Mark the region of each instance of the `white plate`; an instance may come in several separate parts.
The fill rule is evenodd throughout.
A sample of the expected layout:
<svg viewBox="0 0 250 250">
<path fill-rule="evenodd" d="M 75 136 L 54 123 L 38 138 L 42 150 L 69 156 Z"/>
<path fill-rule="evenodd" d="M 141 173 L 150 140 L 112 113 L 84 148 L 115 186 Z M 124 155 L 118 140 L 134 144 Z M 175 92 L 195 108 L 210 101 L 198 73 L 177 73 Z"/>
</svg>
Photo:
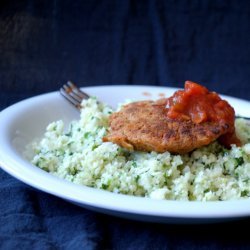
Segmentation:
<svg viewBox="0 0 250 250">
<path fill-rule="evenodd" d="M 182 223 L 209 222 L 232 219 L 250 216 L 250 199 L 239 200 L 235 201 L 205 202 L 165 201 L 160 201 L 147 198 L 129 196 L 77 185 L 55 177 L 31 164 L 23 157 L 23 153 L 25 146 L 33 140 L 42 136 L 48 123 L 62 118 L 67 125 L 71 120 L 79 118 L 79 112 L 62 98 L 58 92 L 53 92 L 28 99 L 20 102 L 4 110 L 0 114 L 0 160 L 2 168 L 11 175 L 24 182 L 38 189 L 62 198 L 81 206 L 104 213 L 140 220 L 149 221 Z M 105 86 L 101 87 L 89 87 L 84 89 L 88 94 L 97 96 L 99 100 L 103 101 L 115 107 L 119 103 L 129 98 L 139 100 L 153 98 L 159 98 L 160 94 L 165 93 L 167 97 L 172 94 L 176 89 L 170 88 L 142 86 Z M 250 116 L 250 102 L 230 97 L 225 97 L 240 115 Z"/>
</svg>

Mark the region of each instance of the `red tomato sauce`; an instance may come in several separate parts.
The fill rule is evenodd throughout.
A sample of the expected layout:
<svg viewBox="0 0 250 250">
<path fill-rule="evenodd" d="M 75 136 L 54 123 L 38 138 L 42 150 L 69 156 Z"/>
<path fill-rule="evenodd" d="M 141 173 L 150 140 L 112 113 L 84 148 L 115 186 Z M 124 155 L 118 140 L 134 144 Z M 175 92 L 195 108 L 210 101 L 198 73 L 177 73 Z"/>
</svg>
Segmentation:
<svg viewBox="0 0 250 250">
<path fill-rule="evenodd" d="M 167 117 L 171 119 L 184 120 L 190 120 L 196 124 L 200 124 L 206 122 L 223 122 L 229 124 L 229 132 L 225 135 L 223 135 L 222 140 L 224 145 L 228 146 L 231 144 L 235 144 L 239 145 L 240 143 L 235 134 L 235 129 L 234 125 L 235 113 L 233 108 L 229 105 L 227 101 L 221 99 L 217 93 L 211 92 L 206 88 L 196 83 L 190 81 L 186 81 L 184 90 L 175 91 L 174 95 L 167 99 L 167 103 L 166 107 L 168 108 Z"/>
</svg>

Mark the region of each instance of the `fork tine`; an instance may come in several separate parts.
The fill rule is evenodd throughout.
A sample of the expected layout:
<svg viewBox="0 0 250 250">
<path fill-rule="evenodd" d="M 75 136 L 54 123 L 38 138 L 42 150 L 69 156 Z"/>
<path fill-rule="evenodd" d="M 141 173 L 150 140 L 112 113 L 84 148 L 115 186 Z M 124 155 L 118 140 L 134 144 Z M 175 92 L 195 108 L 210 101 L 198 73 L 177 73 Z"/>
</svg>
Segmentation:
<svg viewBox="0 0 250 250">
<path fill-rule="evenodd" d="M 81 107 L 81 105 L 79 101 L 75 99 L 70 95 L 66 92 L 64 88 L 60 88 L 60 94 L 68 101 L 78 109 L 82 108 Z"/>
<path fill-rule="evenodd" d="M 63 88 L 65 92 L 73 98 L 80 103 L 82 101 L 83 97 L 80 95 L 79 94 L 79 93 L 75 91 L 70 87 L 66 84 L 62 86 L 64 87 Z"/>
<path fill-rule="evenodd" d="M 89 97 L 89 95 L 80 90 L 76 85 L 69 81 L 61 87 L 60 90 L 61 95 L 77 108 L 80 109 L 81 107 L 81 103 L 83 99 L 88 99 Z"/>
<path fill-rule="evenodd" d="M 84 92 L 79 88 L 78 88 L 73 82 L 69 81 L 67 83 L 70 88 L 77 94 L 83 98 L 89 98 L 89 95 Z"/>
</svg>

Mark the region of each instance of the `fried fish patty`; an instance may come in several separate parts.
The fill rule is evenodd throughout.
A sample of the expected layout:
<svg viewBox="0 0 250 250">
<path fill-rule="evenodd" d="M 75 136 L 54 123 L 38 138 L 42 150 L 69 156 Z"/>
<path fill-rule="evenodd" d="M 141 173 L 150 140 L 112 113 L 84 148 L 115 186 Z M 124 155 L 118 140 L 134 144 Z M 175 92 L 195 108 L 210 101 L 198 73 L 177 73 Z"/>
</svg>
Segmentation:
<svg viewBox="0 0 250 250">
<path fill-rule="evenodd" d="M 167 99 L 162 99 L 157 101 L 148 101 L 134 102 L 124 106 L 119 112 L 116 112 L 111 115 L 109 121 L 110 125 L 108 133 L 103 139 L 103 141 L 110 141 L 130 150 L 149 151 L 155 151 L 161 153 L 167 151 L 180 154 L 186 153 L 198 148 L 209 144 L 214 141 L 222 135 L 228 132 L 230 126 L 226 121 L 216 122 L 205 122 L 198 125 L 190 120 L 181 121 L 168 118 L 166 114 L 166 105 Z"/>
</svg>

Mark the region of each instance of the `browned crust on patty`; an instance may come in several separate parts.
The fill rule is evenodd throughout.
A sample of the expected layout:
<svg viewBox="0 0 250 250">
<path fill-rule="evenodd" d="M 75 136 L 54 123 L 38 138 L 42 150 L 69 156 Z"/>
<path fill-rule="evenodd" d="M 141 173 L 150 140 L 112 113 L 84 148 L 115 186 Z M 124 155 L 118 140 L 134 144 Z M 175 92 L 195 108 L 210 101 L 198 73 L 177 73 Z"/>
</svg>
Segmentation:
<svg viewBox="0 0 250 250">
<path fill-rule="evenodd" d="M 103 139 L 103 141 L 110 141 L 130 150 L 149 151 L 163 152 L 167 151 L 180 154 L 189 152 L 195 149 L 208 144 L 227 132 L 229 125 L 225 123 L 206 122 L 201 124 L 195 124 L 190 120 L 184 121 L 172 120 L 167 117 L 165 103 L 166 105 L 166 99 L 162 99 L 156 102 L 150 101 L 135 102 L 124 106 L 119 112 L 116 112 L 111 115 L 109 121 L 110 125 L 108 133 Z"/>
</svg>

